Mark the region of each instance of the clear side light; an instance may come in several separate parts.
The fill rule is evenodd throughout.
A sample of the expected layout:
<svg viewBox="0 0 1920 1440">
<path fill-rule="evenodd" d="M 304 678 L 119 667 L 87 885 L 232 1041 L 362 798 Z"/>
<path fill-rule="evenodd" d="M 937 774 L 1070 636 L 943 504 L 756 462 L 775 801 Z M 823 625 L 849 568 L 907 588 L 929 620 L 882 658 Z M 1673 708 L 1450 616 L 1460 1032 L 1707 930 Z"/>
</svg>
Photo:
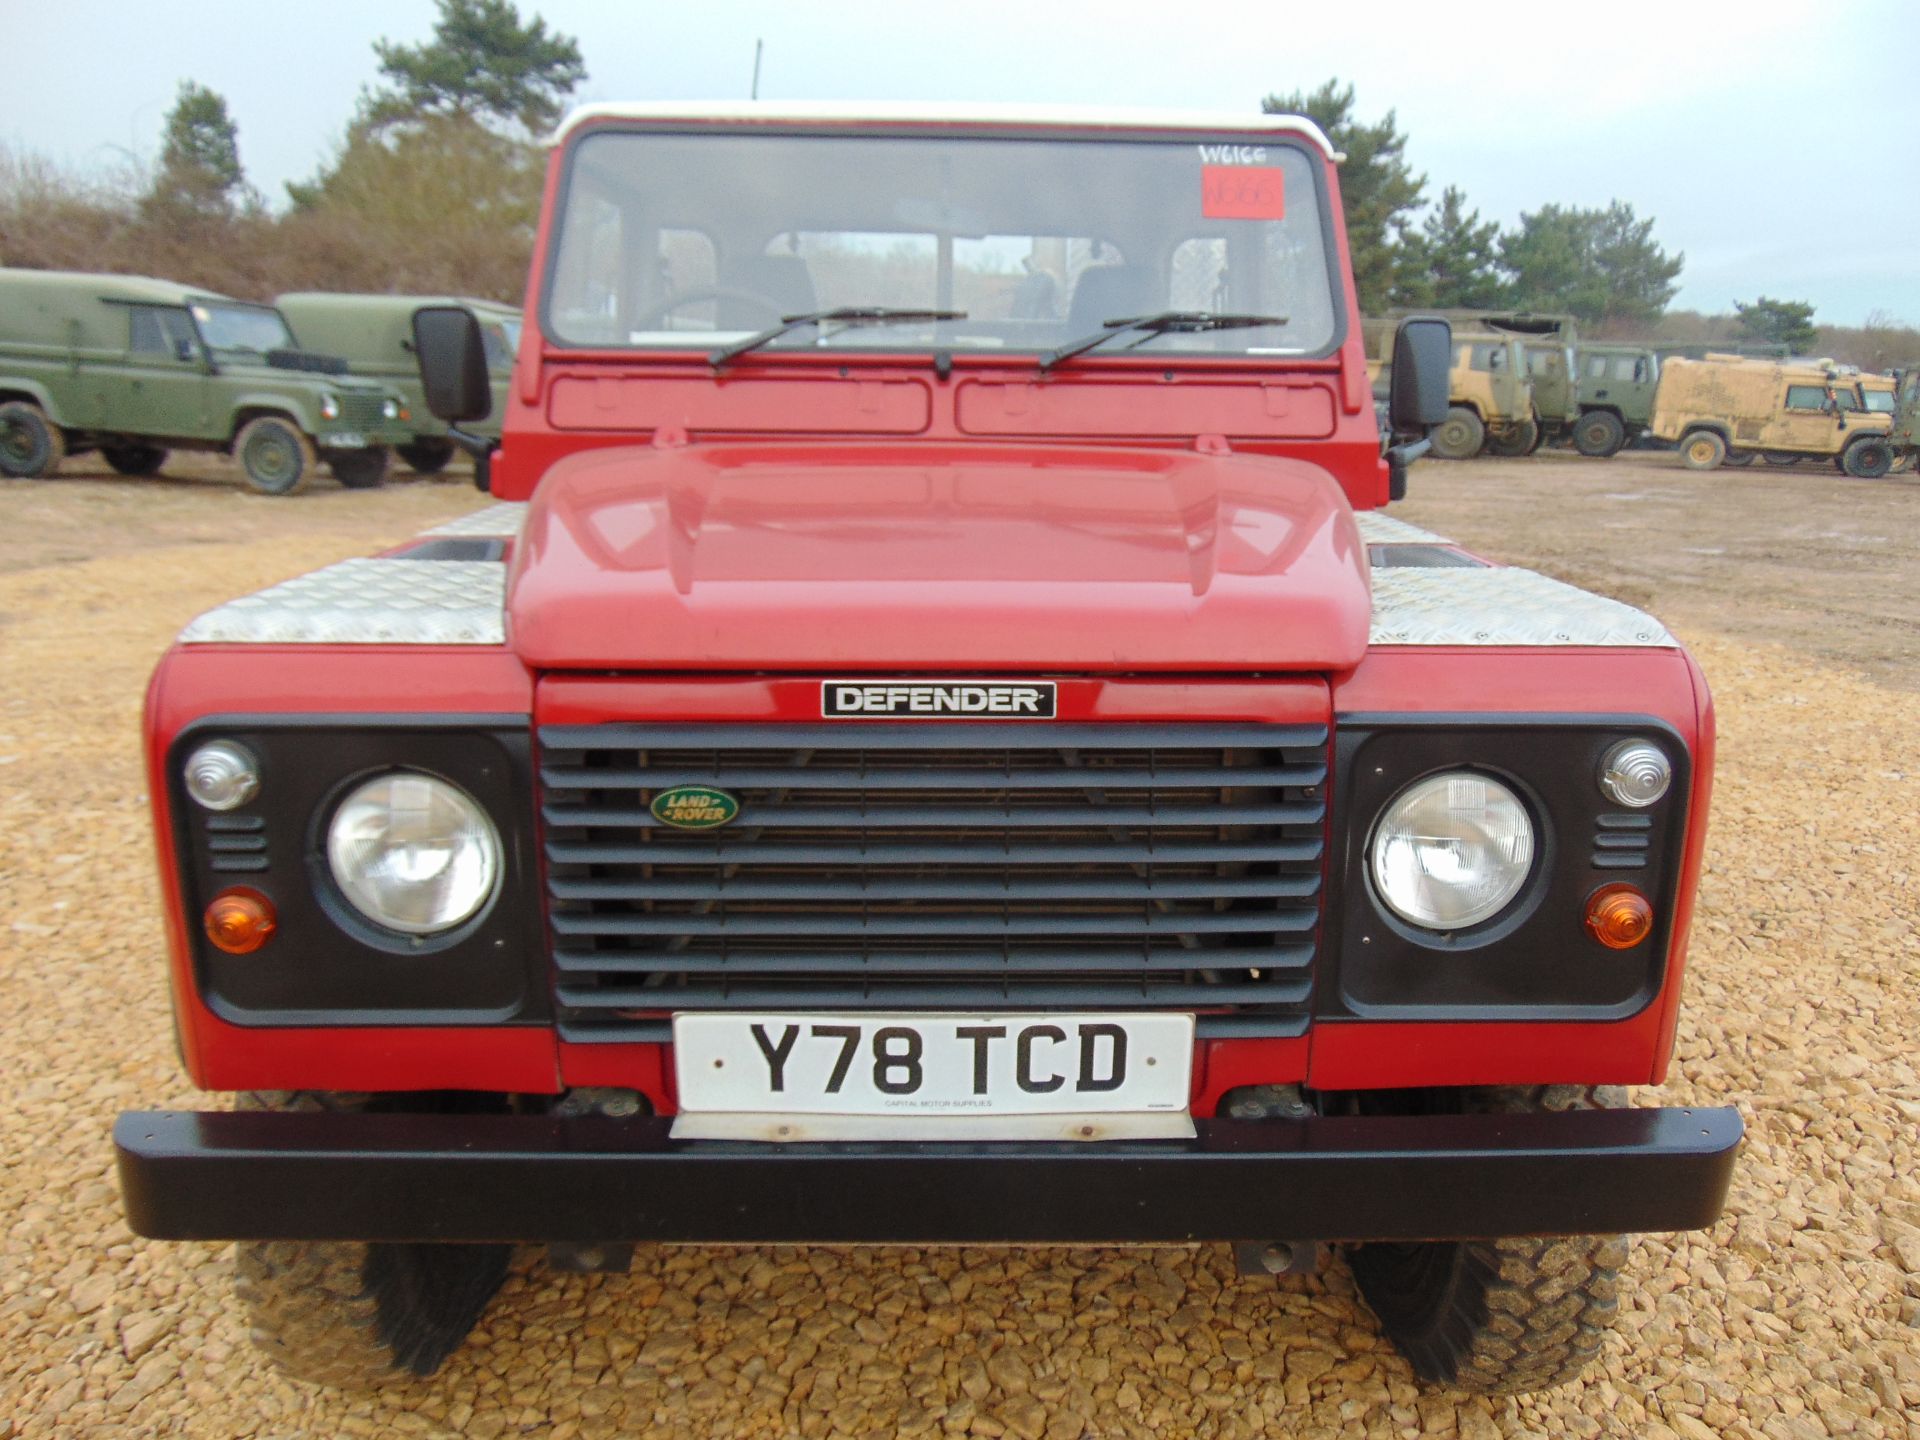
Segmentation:
<svg viewBox="0 0 1920 1440">
<path fill-rule="evenodd" d="M 1672 765 L 1665 753 L 1656 744 L 1643 740 L 1630 740 L 1617 743 L 1606 753 L 1600 769 L 1599 784 L 1603 793 L 1615 803 L 1631 808 L 1646 808 L 1656 803 L 1668 792 L 1672 779 Z"/>
<path fill-rule="evenodd" d="M 260 784 L 257 763 L 249 751 L 234 742 L 214 741 L 195 750 L 186 763 L 184 778 L 187 792 L 201 806 L 214 811 L 229 811 L 245 805 L 259 793 Z"/>
</svg>

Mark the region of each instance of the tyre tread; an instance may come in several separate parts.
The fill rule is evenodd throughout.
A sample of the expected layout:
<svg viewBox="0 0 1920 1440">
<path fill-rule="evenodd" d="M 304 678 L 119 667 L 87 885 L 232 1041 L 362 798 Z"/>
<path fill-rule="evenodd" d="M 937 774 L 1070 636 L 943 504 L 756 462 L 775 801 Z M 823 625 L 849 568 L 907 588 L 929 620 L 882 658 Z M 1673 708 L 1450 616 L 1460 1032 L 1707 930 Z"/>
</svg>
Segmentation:
<svg viewBox="0 0 1920 1440">
<path fill-rule="evenodd" d="M 1368 1263 L 1366 1246 L 1354 1253 L 1355 1271 L 1388 1332 L 1422 1378 L 1456 1390 L 1486 1394 L 1515 1394 L 1555 1388 L 1576 1379 L 1593 1362 L 1618 1312 L 1618 1275 L 1630 1252 L 1629 1237 L 1609 1236 L 1517 1237 L 1459 1242 L 1444 1295 L 1421 1313 L 1378 1288 L 1392 1279 Z M 1475 1109 L 1499 1112 L 1616 1108 L 1625 1104 L 1625 1093 L 1615 1087 L 1560 1086 L 1474 1091 Z"/>
</svg>

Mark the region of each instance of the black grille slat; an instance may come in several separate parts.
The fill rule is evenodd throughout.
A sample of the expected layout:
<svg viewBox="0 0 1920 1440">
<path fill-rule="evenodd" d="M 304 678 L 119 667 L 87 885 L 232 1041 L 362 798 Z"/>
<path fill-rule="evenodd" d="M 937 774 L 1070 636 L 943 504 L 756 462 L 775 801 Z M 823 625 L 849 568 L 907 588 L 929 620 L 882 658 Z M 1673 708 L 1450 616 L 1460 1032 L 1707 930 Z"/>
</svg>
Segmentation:
<svg viewBox="0 0 1920 1440">
<path fill-rule="evenodd" d="M 837 881 L 722 881 L 718 886 L 677 880 L 622 881 L 553 879 L 549 893 L 560 900 L 753 901 L 845 902 L 850 901 L 998 901 L 1009 897 L 1021 900 L 1093 900 L 1178 901 L 1244 897 L 1307 898 L 1318 887 L 1317 877 L 1274 877 L 1265 879 L 1087 880 L 1021 879 L 1010 873 L 996 880 L 884 879 Z"/>
<path fill-rule="evenodd" d="M 735 822 L 749 829 L 785 829 L 809 827 L 880 829 L 927 829 L 1145 826 L 1158 829 L 1202 826 L 1211 829 L 1223 824 L 1219 806 L 1205 809 L 1189 805 L 1156 809 L 1123 805 L 1095 807 L 944 808 L 918 805 L 866 809 L 799 805 Z M 555 805 L 545 810 L 548 827 L 584 826 L 659 831 L 678 836 L 688 832 L 665 825 L 646 810 Z M 1322 809 L 1314 805 L 1245 807 L 1231 811 L 1233 825 L 1317 825 Z"/>
<path fill-rule="evenodd" d="M 944 983 L 910 981 L 863 985 L 853 976 L 815 983 L 759 982 L 746 988 L 692 978 L 674 990 L 560 985 L 556 994 L 565 1010 L 620 1013 L 672 1009 L 897 1009 L 905 1007 L 973 1008 L 990 999 L 1004 1005 L 1070 1008 L 1185 1009 L 1237 1006 L 1304 1005 L 1310 991 L 1309 980 L 1291 978 L 1235 984 L 1159 984 L 1020 980 Z"/>
<path fill-rule="evenodd" d="M 1282 843 L 1233 845 L 1177 840 L 1158 844 L 1110 841 L 1100 846 L 887 843 L 873 846 L 841 846 L 822 844 L 758 844 L 719 840 L 704 844 L 548 843 L 548 861 L 556 865 L 758 865 L 762 866 L 977 865 L 1057 866 L 1079 864 L 1152 864 L 1171 867 L 1226 863 L 1308 863 L 1318 860 L 1322 844 L 1317 838 Z"/>
<path fill-rule="evenodd" d="M 700 770 L 663 766 L 658 769 L 597 769 L 591 772 L 594 789 L 660 789 L 686 785 L 716 786 L 729 789 L 836 790 L 1087 790 L 1090 776 L 1098 779 L 1099 788 L 1160 791 L 1213 790 L 1225 787 L 1279 787 L 1319 785 L 1325 778 L 1324 766 L 1225 769 L 1121 770 L 956 769 L 948 768 L 777 771 L 755 767 L 732 770 L 721 767 Z M 565 789 L 577 771 L 544 769 L 541 780 L 550 789 Z"/>
<path fill-rule="evenodd" d="M 1225 723 L 943 723 L 547 726 L 539 732 L 550 916 L 562 1034 L 577 1040 L 653 1037 L 661 1017 L 680 1010 L 973 1008 L 1182 1009 L 1235 1018 L 1236 1033 L 1303 1034 L 1319 916 L 1328 733 L 1326 727 Z M 647 808 L 661 790 L 682 785 L 718 786 L 739 800 L 739 816 L 711 832 L 668 827 Z"/>
<path fill-rule="evenodd" d="M 755 973 L 798 974 L 828 972 L 862 974 L 908 974 L 934 972 L 1017 975 L 1028 972 L 1097 972 L 1129 967 L 1146 971 L 1193 968 L 1193 952 L 1168 945 L 1118 956 L 1114 951 L 1059 947 L 1010 946 L 975 949 L 828 951 L 751 951 L 751 966 Z M 687 950 L 636 955 L 561 950 L 553 959 L 563 979 L 569 975 L 728 974 L 737 962 L 733 956 L 707 951 Z M 1305 971 L 1312 965 L 1313 945 L 1301 943 L 1235 951 L 1237 964 L 1262 971 Z"/>
<path fill-rule="evenodd" d="M 930 935 L 1005 937 L 1076 935 L 1141 936 L 1288 932 L 1311 928 L 1317 919 L 1311 912 L 1146 914 L 1136 917 L 1109 915 L 1060 915 L 996 916 L 983 906 L 979 913 L 899 914 L 871 910 L 853 916 L 844 911 L 819 915 L 738 913 L 596 916 L 554 915 L 552 924 L 557 936 L 577 937 L 734 935 L 739 936 L 781 935 L 819 937 Z"/>
</svg>

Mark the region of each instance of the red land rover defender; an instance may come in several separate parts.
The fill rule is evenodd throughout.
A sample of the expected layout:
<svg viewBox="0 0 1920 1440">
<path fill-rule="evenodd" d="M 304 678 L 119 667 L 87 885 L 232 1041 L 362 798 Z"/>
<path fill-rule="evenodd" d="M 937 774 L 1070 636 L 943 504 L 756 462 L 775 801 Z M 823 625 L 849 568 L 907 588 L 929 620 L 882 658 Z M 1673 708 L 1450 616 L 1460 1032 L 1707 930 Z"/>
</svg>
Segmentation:
<svg viewBox="0 0 1920 1440">
<path fill-rule="evenodd" d="M 198 1086 L 241 1093 L 234 1111 L 125 1114 L 115 1133 L 130 1222 L 146 1237 L 239 1241 L 238 1283 L 261 1345 L 293 1373 L 336 1384 L 433 1371 L 475 1324 L 520 1242 L 573 1269 L 623 1268 L 638 1242 L 1235 1243 L 1246 1267 L 1302 1270 L 1338 1241 L 1382 1326 L 1427 1380 L 1490 1391 L 1556 1385 L 1589 1361 L 1612 1314 L 1626 1232 L 1707 1226 L 1720 1211 L 1741 1127 L 1733 1110 L 1625 1108 L 1618 1086 L 1659 1084 L 1668 1069 L 1710 784 L 1713 718 L 1701 672 L 1655 619 L 1382 516 L 1446 400 L 1445 324 L 1404 323 L 1381 451 L 1337 197 L 1337 156 L 1310 122 L 1280 116 L 636 104 L 579 111 L 555 142 L 529 304 L 488 508 L 379 557 L 344 561 L 195 620 L 153 678 L 147 728 L 180 1051 Z M 415 332 L 435 410 L 457 424 L 487 411 L 485 350 L 470 315 L 426 313 Z"/>
</svg>

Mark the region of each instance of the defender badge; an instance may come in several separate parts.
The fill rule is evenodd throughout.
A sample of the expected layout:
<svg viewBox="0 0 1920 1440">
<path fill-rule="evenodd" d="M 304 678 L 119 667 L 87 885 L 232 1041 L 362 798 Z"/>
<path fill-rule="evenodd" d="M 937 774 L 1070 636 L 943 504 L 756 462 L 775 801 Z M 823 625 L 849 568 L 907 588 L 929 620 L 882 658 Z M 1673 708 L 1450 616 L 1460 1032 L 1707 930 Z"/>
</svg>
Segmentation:
<svg viewBox="0 0 1920 1440">
<path fill-rule="evenodd" d="M 724 825 L 736 818 L 740 809 L 739 801 L 727 791 L 703 785 L 682 785 L 663 790 L 651 801 L 650 810 L 655 818 L 665 825 L 685 829 L 707 829 Z"/>
</svg>

